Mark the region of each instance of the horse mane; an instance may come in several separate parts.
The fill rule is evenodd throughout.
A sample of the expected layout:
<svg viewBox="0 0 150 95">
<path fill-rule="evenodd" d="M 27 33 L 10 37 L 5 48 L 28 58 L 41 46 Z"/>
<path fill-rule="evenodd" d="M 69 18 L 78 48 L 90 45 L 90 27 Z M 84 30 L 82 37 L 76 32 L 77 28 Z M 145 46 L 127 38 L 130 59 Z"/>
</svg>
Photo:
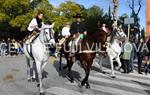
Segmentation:
<svg viewBox="0 0 150 95">
<path fill-rule="evenodd" d="M 88 40 L 94 42 L 105 41 L 108 35 L 105 31 L 100 28 L 98 28 L 97 31 L 92 34 L 88 34 L 85 38 L 85 39 L 82 40 Z"/>
<path fill-rule="evenodd" d="M 43 44 L 45 40 L 44 34 L 44 30 L 41 30 L 39 36 L 39 38 L 42 42 Z"/>
</svg>

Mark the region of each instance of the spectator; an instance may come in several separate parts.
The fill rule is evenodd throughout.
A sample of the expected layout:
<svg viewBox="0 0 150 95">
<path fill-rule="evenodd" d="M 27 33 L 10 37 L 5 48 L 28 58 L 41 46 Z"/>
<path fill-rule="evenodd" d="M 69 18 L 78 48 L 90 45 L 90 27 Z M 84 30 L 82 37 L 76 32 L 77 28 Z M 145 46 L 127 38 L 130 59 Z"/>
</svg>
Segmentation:
<svg viewBox="0 0 150 95">
<path fill-rule="evenodd" d="M 23 54 L 23 42 L 21 41 L 20 40 L 18 44 L 19 48 L 18 54 L 19 52 L 19 54 Z"/>
<path fill-rule="evenodd" d="M 5 41 L 6 40 L 2 40 L 0 47 L 1 45 L 1 56 L 5 56 L 6 54 L 6 49 L 7 45 Z"/>
<path fill-rule="evenodd" d="M 12 39 L 11 43 L 12 42 L 10 45 L 10 55 L 12 56 L 16 54 L 15 45 L 15 39 Z"/>
<path fill-rule="evenodd" d="M 133 63 L 134 65 L 135 52 L 135 48 L 133 47 L 131 53 L 131 55 L 129 63 L 129 71 L 132 72 L 133 72 L 134 67 Z M 133 46 L 134 45 L 134 41 L 132 37 L 130 40 L 130 41 L 132 45 Z"/>
<path fill-rule="evenodd" d="M 147 72 L 148 73 L 150 74 L 150 58 L 148 57 L 147 56 L 147 60 L 144 66 L 144 71 L 147 76 Z"/>
<path fill-rule="evenodd" d="M 10 45 L 11 41 L 9 37 L 6 42 L 7 46 L 7 56 L 10 56 Z"/>
<path fill-rule="evenodd" d="M 138 73 L 141 74 L 142 74 L 142 63 L 144 56 L 144 51 L 142 50 L 144 42 L 142 38 L 141 38 L 139 43 L 138 41 L 137 47 L 140 49 L 137 51 L 138 65 Z"/>
<path fill-rule="evenodd" d="M 19 45 L 17 41 L 15 39 L 14 45 L 15 51 L 15 55 L 18 55 L 19 51 Z"/>
<path fill-rule="evenodd" d="M 129 73 L 130 72 L 129 67 L 129 63 L 131 56 L 131 52 L 133 48 L 133 46 L 128 40 L 124 43 L 123 48 L 123 53 L 122 57 L 123 65 L 122 63 L 123 67 L 122 65 L 124 72 L 122 73 Z"/>
</svg>

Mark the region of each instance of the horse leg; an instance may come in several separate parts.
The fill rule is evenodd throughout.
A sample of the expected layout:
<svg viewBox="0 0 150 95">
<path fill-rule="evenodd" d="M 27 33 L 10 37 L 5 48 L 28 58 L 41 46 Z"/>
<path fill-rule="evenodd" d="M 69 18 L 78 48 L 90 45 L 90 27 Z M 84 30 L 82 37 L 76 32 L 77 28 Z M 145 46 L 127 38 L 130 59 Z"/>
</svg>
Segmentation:
<svg viewBox="0 0 150 95">
<path fill-rule="evenodd" d="M 115 78 L 114 70 L 113 59 L 114 58 L 109 57 L 111 68 L 111 75 L 109 75 L 113 78 Z"/>
<path fill-rule="evenodd" d="M 69 67 L 69 62 L 71 58 L 69 57 L 65 54 L 65 57 L 67 61 L 67 63 L 63 68 L 63 70 L 67 69 L 68 65 Z M 61 60 L 62 60 L 62 59 L 61 58 Z M 60 64 L 61 64 L 61 63 L 60 62 Z"/>
<path fill-rule="evenodd" d="M 86 72 L 86 77 L 85 75 L 86 81 L 86 88 L 89 89 L 90 87 L 90 85 L 88 81 L 90 72 L 89 68 Z"/>
<path fill-rule="evenodd" d="M 31 76 L 33 82 L 34 81 L 37 79 L 36 76 L 36 64 L 34 60 L 32 70 L 32 78 Z"/>
<path fill-rule="evenodd" d="M 67 63 L 63 68 L 64 71 L 68 66 L 68 61 Z"/>
<path fill-rule="evenodd" d="M 85 68 L 85 74 L 86 74 L 84 79 L 83 79 L 81 83 L 81 87 L 85 85 L 86 83 L 86 88 L 89 89 L 90 87 L 88 80 L 89 79 L 90 69 L 89 68 Z"/>
<path fill-rule="evenodd" d="M 44 69 L 47 64 L 47 62 L 44 62 L 41 67 L 42 67 L 41 69 L 42 73 Z"/>
<path fill-rule="evenodd" d="M 71 75 L 71 69 L 74 62 L 70 61 L 69 60 L 69 64 L 67 61 L 68 67 L 68 77 L 70 78 L 70 82 L 73 83 L 74 81 L 73 77 Z"/>
<path fill-rule="evenodd" d="M 38 85 L 36 86 L 39 86 L 40 95 L 43 95 L 44 93 L 42 86 L 42 77 L 41 64 L 39 61 L 36 61 L 36 67 L 38 75 Z"/>
<path fill-rule="evenodd" d="M 63 67 L 63 71 L 64 70 L 68 68 L 69 70 L 69 65 L 71 62 L 71 58 L 67 56 L 64 57 L 67 59 L 67 64 Z M 71 67 L 72 67 L 72 66 L 71 65 Z"/>
<path fill-rule="evenodd" d="M 31 81 L 31 68 L 30 63 L 30 59 L 26 58 L 27 62 L 27 80 L 30 81 Z"/>
<path fill-rule="evenodd" d="M 61 72 L 62 68 L 61 70 L 62 66 L 61 68 L 62 65 L 62 51 L 60 51 L 60 59 L 59 64 L 60 62 L 59 69 Z"/>
<path fill-rule="evenodd" d="M 48 73 L 45 71 L 44 70 L 44 69 L 47 64 L 47 62 L 44 62 L 41 67 L 43 68 L 41 68 L 42 78 L 47 78 Z"/>
<path fill-rule="evenodd" d="M 117 70 L 119 70 L 120 69 L 122 64 L 121 63 L 119 56 L 116 58 L 116 60 L 118 64 Z"/>
<path fill-rule="evenodd" d="M 102 67 L 102 62 L 101 64 L 102 56 L 100 56 L 99 59 L 98 63 L 100 68 L 100 72 L 103 72 Z"/>
</svg>

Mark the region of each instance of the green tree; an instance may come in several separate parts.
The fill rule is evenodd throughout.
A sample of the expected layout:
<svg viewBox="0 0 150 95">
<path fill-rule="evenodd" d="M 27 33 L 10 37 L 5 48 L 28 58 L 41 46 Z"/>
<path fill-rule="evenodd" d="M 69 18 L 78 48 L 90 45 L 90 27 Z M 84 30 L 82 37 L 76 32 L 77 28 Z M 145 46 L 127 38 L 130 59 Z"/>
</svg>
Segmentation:
<svg viewBox="0 0 150 95">
<path fill-rule="evenodd" d="M 123 28 L 125 33 L 127 34 L 128 32 L 128 25 L 124 23 L 125 19 L 129 17 L 128 14 L 125 13 L 123 14 L 122 15 L 118 17 L 118 25 L 122 25 L 122 29 Z M 132 34 L 131 31 L 130 33 Z"/>
<path fill-rule="evenodd" d="M 57 9 L 56 7 L 54 13 L 55 11 L 55 17 L 53 19 L 55 22 L 55 27 L 54 28 L 56 32 L 60 32 L 66 22 L 69 22 L 67 21 L 72 22 L 73 20 L 73 16 L 77 14 L 78 13 L 82 14 L 83 16 L 84 14 L 84 6 L 78 4 L 74 2 L 68 1 L 64 3 L 61 3 Z"/>
<path fill-rule="evenodd" d="M 92 6 L 92 7 L 87 9 L 86 12 L 85 22 L 87 29 L 89 33 L 93 33 L 93 32 L 97 31 L 97 23 L 99 22 L 101 25 L 104 21 L 103 17 L 104 15 L 103 9 L 102 9 L 97 6 Z"/>
<path fill-rule="evenodd" d="M 25 32 L 23 33 L 21 34 L 26 34 L 26 30 L 29 23 L 34 16 L 35 18 L 35 15 L 39 10 L 44 12 L 44 16 L 45 16 L 44 22 L 48 23 L 52 23 L 51 22 L 55 16 L 55 13 L 53 11 L 53 6 L 50 4 L 49 4 L 48 0 L 32 0 L 32 2 L 29 1 L 31 0 L 1 0 L 0 3 L 0 22 L 1 26 L 0 27 L 0 31 L 4 34 L 8 35 L 9 34 L 17 35 L 18 34 L 19 36 L 20 32 Z M 5 28 L 6 27 L 8 28 Z"/>
<path fill-rule="evenodd" d="M 28 12 L 29 8 L 29 0 L 1 0 L 0 3 L 0 24 L 1 24 L 0 28 L 0 32 L 4 33 L 2 34 L 4 35 L 11 34 L 7 32 L 14 31 L 19 31 L 19 29 L 17 28 L 13 28 L 11 24 L 10 25 L 11 20 L 15 19 L 17 16 L 24 14 L 27 12 Z"/>
<path fill-rule="evenodd" d="M 61 15 L 71 20 L 72 20 L 72 17 L 78 13 L 82 14 L 83 12 L 83 6 L 80 5 L 74 2 L 68 1 L 64 3 L 61 3 L 59 6 L 59 8 L 57 8 L 57 12 L 61 13 L 59 14 Z"/>
</svg>

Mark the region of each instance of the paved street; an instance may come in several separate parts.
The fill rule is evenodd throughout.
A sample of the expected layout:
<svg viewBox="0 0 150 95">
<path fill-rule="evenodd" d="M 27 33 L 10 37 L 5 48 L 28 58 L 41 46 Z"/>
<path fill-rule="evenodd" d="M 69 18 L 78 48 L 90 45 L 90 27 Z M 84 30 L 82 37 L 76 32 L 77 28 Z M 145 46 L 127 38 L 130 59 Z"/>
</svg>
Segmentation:
<svg viewBox="0 0 150 95">
<path fill-rule="evenodd" d="M 110 70 L 108 68 L 104 68 L 104 71 L 108 73 L 104 74 L 97 71 L 99 71 L 98 64 L 96 63 L 96 59 L 95 61 L 92 68 L 89 81 L 91 85 L 91 89 L 85 89 L 85 87 L 81 88 L 78 86 L 80 82 L 84 76 L 84 72 L 83 70 L 78 63 L 75 63 L 72 69 L 72 74 L 75 79 L 75 83 L 70 83 L 66 77 L 65 75 L 67 71 L 63 71 L 59 72 L 58 67 L 58 59 L 51 57 L 50 59 L 49 57 L 49 62 L 46 66 L 45 70 L 48 74 L 47 78 L 43 79 L 43 86 L 47 95 L 150 95 L 150 75 L 138 75 L 136 71 L 133 73 L 127 74 L 123 74 L 119 72 L 116 72 L 116 74 L 117 78 L 115 79 L 110 78 L 109 74 Z M 35 82 L 27 82 L 26 69 L 26 61 L 24 56 L 20 56 L 16 57 L 0 57 L 0 95 L 38 95 L 38 89 Z M 63 58 L 63 64 L 66 64 L 65 60 Z"/>
</svg>

